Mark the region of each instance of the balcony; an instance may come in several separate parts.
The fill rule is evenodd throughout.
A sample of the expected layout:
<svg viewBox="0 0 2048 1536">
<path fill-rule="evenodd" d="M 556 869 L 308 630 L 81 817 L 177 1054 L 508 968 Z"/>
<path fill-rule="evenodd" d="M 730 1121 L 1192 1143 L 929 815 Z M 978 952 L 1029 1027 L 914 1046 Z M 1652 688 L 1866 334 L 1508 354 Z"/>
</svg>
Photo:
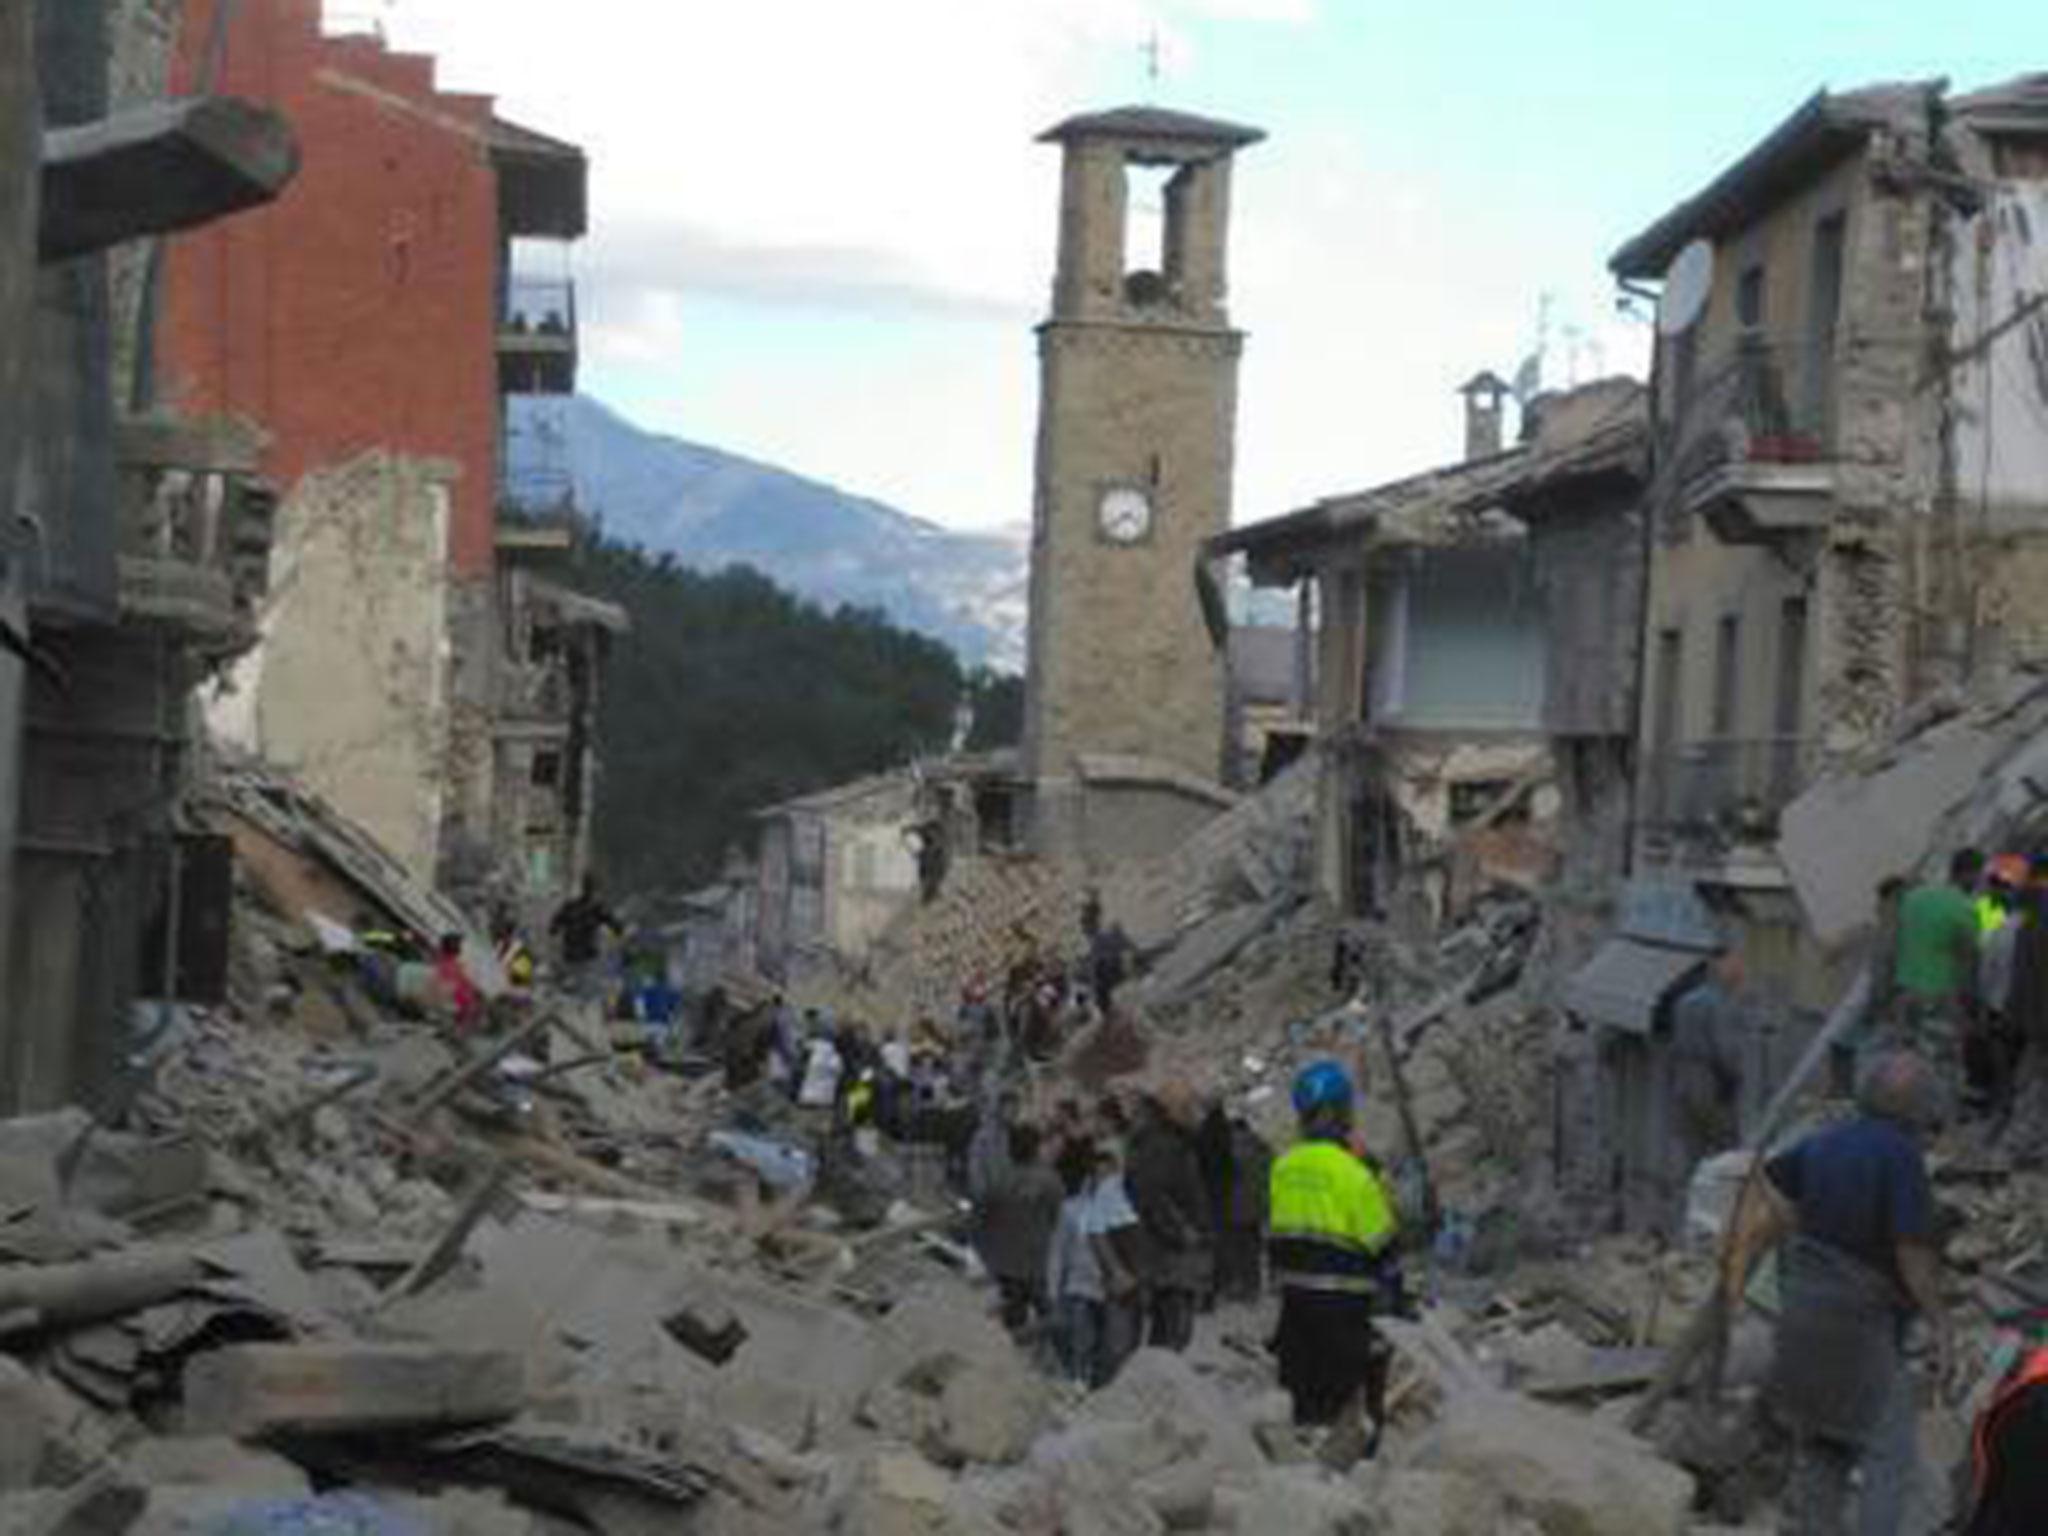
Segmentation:
<svg viewBox="0 0 2048 1536">
<path fill-rule="evenodd" d="M 1803 737 L 1712 738 L 1686 743 L 1649 756 L 1645 769 L 1641 820 L 1646 829 L 1705 838 L 1724 844 L 1756 844 L 1775 839 L 1779 814 L 1804 789 L 1815 764 L 1815 742 Z"/>
<path fill-rule="evenodd" d="M 1835 475 L 1822 393 L 1809 388 L 1803 405 L 1795 388 L 1801 384 L 1783 349 L 1763 336 L 1750 335 L 1692 382 L 1671 449 L 1680 484 L 1679 509 L 1683 516 L 1703 516 L 1724 543 L 1769 544 L 1823 531 L 1832 517 Z"/>
<path fill-rule="evenodd" d="M 575 391 L 578 354 L 576 296 L 573 279 L 515 279 L 509 287 L 498 327 L 499 391 L 507 395 L 568 395 Z"/>
<path fill-rule="evenodd" d="M 224 658 L 255 642 L 257 609 L 266 592 L 277 497 L 257 475 L 261 438 L 253 428 L 233 421 L 190 422 L 154 417 L 122 423 L 118 447 L 120 537 L 118 564 L 123 619 L 166 628 L 197 650 Z"/>
</svg>

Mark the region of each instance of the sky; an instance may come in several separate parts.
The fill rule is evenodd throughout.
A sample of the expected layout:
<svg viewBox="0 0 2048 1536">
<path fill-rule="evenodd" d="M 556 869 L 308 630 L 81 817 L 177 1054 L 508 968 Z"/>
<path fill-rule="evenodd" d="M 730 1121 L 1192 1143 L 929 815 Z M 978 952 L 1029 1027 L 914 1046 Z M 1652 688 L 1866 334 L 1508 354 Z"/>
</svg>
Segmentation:
<svg viewBox="0 0 2048 1536">
<path fill-rule="evenodd" d="M 1457 385 L 1483 367 L 1511 377 L 1542 339 L 1546 385 L 1644 368 L 1649 323 L 1621 313 L 1604 262 L 1616 246 L 1703 183 L 1821 87 L 1945 75 L 1964 87 L 2048 67 L 2048 13 L 2034 0 L 1723 0 L 1679 6 L 1596 0 L 462 0 L 334 0 L 330 12 L 380 15 L 394 44 L 438 53 L 446 85 L 495 92 L 506 115 L 585 146 L 592 159 L 592 232 L 575 253 L 586 390 L 644 426 L 778 464 L 955 528 L 1018 526 L 1028 521 L 1036 402 L 1035 325 L 1045 314 L 1054 248 L 1058 154 L 1035 135 L 1072 112 L 1143 101 L 1259 125 L 1271 138 L 1242 154 L 1234 187 L 1231 311 L 1249 335 L 1241 383 L 1235 520 L 1250 521 L 1456 458 L 1463 438 Z M 527 253 L 545 274 L 556 255 Z"/>
</svg>

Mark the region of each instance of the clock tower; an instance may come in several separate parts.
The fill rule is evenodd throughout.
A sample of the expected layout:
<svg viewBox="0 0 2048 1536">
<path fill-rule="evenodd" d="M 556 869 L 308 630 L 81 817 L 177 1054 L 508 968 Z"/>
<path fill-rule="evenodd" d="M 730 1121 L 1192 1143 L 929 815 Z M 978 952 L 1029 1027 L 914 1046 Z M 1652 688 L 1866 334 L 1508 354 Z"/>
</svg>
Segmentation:
<svg viewBox="0 0 2048 1536">
<path fill-rule="evenodd" d="M 1223 746 L 1223 680 L 1197 601 L 1194 572 L 1204 541 L 1226 530 L 1230 521 L 1238 364 L 1243 341 L 1226 310 L 1226 249 L 1232 155 L 1264 137 L 1258 130 L 1176 112 L 1135 107 L 1070 118 L 1042 136 L 1064 154 L 1058 255 L 1050 318 L 1040 326 L 1041 388 L 1031 560 L 1025 771 L 1038 784 L 1070 778 L 1082 753 L 1141 757 L 1211 782 L 1218 777 Z"/>
</svg>

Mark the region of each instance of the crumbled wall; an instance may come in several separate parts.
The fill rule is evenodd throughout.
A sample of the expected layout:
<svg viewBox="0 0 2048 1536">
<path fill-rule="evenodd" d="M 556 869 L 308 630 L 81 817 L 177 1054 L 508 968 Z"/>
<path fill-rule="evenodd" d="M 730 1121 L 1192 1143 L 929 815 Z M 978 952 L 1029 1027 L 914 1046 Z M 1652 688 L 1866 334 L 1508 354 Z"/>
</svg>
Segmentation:
<svg viewBox="0 0 2048 1536">
<path fill-rule="evenodd" d="M 209 701 L 209 719 L 219 733 L 265 754 L 368 829 L 420 880 L 434 880 L 447 797 L 446 778 L 451 730 L 449 638 L 453 596 L 448 560 L 449 470 L 442 464 L 374 452 L 302 480 L 280 507 L 261 642 Z"/>
<path fill-rule="evenodd" d="M 448 634 L 449 639 L 448 714 L 442 770 L 445 794 L 436 871 L 438 884 L 459 896 L 475 895 L 494 879 L 498 854 L 493 838 L 494 820 L 496 717 L 495 685 L 500 650 L 495 585 L 491 578 L 456 578 L 448 586 Z"/>
<path fill-rule="evenodd" d="M 1939 458 L 1936 398 L 1920 387 L 1926 363 L 1928 268 L 1934 235 L 1934 198 L 1927 190 L 1873 187 L 1851 217 L 1837 367 L 1836 511 L 1820 576 L 1818 697 L 1823 735 L 1832 751 L 1880 740 L 1924 684 L 1946 680 L 1937 623 L 1915 621 L 1946 606 L 1919 551 L 1935 502 Z M 1874 139 L 1871 154 L 1925 154 L 1917 131 Z"/>
</svg>

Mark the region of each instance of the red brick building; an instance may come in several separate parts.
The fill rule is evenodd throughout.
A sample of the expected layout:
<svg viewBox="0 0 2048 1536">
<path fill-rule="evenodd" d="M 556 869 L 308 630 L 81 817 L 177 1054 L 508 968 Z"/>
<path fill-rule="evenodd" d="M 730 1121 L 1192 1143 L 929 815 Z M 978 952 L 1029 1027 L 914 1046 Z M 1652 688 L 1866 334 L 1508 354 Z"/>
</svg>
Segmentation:
<svg viewBox="0 0 2048 1536">
<path fill-rule="evenodd" d="M 552 894 L 581 868 L 585 818 L 585 731 L 557 711 L 539 720 L 519 609 L 536 561 L 559 564 L 570 541 L 525 526 L 500 538 L 500 447 L 511 395 L 572 393 L 578 359 L 573 288 L 565 276 L 534 283 L 513 270 L 548 241 L 566 249 L 585 232 L 587 167 L 580 149 L 498 119 L 491 97 L 441 89 L 434 59 L 390 50 L 379 36 L 327 34 L 318 0 L 247 0 L 234 10 L 218 57 L 209 57 L 218 0 L 185 0 L 174 89 L 187 89 L 214 70 L 213 88 L 280 110 L 297 131 L 304 167 L 288 193 L 258 215 L 172 243 L 166 264 L 156 356 L 159 398 L 186 414 L 246 417 L 268 434 L 263 469 L 283 495 L 264 643 L 228 691 L 240 713 L 228 732 L 289 767 L 386 840 L 403 861 L 451 886 Z M 547 814 L 547 775 L 572 788 L 568 816 Z"/>
<path fill-rule="evenodd" d="M 273 439 L 266 468 L 281 487 L 295 484 L 310 470 L 376 447 L 454 463 L 451 558 L 463 575 L 486 574 L 493 559 L 498 395 L 495 361 L 502 238 L 492 99 L 437 89 L 433 59 L 388 51 L 375 37 L 322 37 L 318 0 L 259 0 L 239 7 L 229 34 L 217 89 L 275 107 L 293 123 L 304 152 L 301 176 L 283 198 L 260 215 L 174 243 L 168 263 L 158 353 L 163 396 L 190 414 L 243 414 L 264 424 Z M 217 0 L 190 0 L 180 52 L 180 90 L 197 78 Z"/>
</svg>

